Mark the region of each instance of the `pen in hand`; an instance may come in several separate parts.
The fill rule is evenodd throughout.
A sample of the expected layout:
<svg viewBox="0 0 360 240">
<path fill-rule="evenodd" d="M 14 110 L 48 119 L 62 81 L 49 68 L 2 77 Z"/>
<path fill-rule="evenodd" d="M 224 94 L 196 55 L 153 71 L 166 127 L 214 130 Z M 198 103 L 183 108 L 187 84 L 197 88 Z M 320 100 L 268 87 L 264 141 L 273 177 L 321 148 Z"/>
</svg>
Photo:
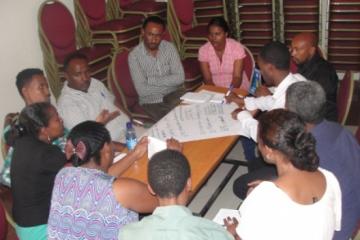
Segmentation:
<svg viewBox="0 0 360 240">
<path fill-rule="evenodd" d="M 230 85 L 227 92 L 226 92 L 224 96 L 224 101 L 223 99 L 222 103 L 226 102 L 225 96 L 226 97 L 228 97 L 231 93 L 233 89 L 234 88 L 232 84 L 230 84 Z"/>
</svg>

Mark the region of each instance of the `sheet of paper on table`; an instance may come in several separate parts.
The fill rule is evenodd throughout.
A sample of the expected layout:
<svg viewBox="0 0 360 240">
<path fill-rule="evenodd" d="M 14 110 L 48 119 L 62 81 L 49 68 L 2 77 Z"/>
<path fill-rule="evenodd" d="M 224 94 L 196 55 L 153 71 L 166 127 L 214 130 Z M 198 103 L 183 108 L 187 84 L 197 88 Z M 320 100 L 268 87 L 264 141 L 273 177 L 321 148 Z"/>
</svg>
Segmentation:
<svg viewBox="0 0 360 240">
<path fill-rule="evenodd" d="M 180 105 L 174 109 L 154 125 L 148 130 L 148 136 L 154 137 L 164 141 L 169 138 L 174 138 L 182 142 L 206 139 L 218 137 L 237 135 L 241 135 L 242 131 L 241 126 L 237 120 L 232 119 L 231 112 L 237 108 L 237 105 L 233 103 L 231 104 L 204 103 L 202 104 Z"/>
<path fill-rule="evenodd" d="M 241 218 L 239 210 L 232 209 L 220 208 L 215 217 L 214 216 L 213 221 L 221 225 L 224 225 L 224 223 L 223 219 L 228 218 L 226 217 L 235 218 L 240 222 L 240 218 Z"/>
<path fill-rule="evenodd" d="M 156 138 L 148 136 L 148 159 L 150 159 L 154 154 L 158 152 L 166 149 L 167 147 L 167 146 L 166 142 Z"/>
</svg>

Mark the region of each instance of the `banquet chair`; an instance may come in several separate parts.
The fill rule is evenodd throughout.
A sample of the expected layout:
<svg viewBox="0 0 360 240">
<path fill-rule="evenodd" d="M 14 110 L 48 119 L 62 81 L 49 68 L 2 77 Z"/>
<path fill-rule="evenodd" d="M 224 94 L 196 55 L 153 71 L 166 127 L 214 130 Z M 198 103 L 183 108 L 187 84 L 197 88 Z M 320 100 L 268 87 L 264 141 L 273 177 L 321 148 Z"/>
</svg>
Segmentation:
<svg viewBox="0 0 360 240">
<path fill-rule="evenodd" d="M 340 84 L 337 95 L 337 103 L 338 121 L 340 124 L 345 125 L 349 112 L 352 100 L 354 90 L 354 86 L 353 73 L 350 71 L 346 71 L 346 72 L 343 78 L 340 82 Z"/>
<path fill-rule="evenodd" d="M 360 144 L 360 122 L 359 125 L 357 129 L 355 134 L 355 138 L 356 138 L 359 144 Z M 359 231 L 360 229 L 360 222 L 359 224 Z"/>
<path fill-rule="evenodd" d="M 198 50 L 207 40 L 207 26 L 203 25 L 198 25 L 195 18 L 194 13 L 194 5 L 192 0 L 168 0 L 167 22 L 169 31 L 172 37 L 174 43 L 179 50 L 181 58 L 193 57 L 197 57 Z"/>
<path fill-rule="evenodd" d="M 244 48 L 246 53 L 246 57 L 244 59 L 244 66 L 243 68 L 250 82 L 252 80 L 254 72 L 255 66 L 255 60 L 252 53 L 251 52 L 247 47 L 243 45 Z"/>
<path fill-rule="evenodd" d="M 92 42 L 96 45 L 111 45 L 116 50 L 122 47 L 131 48 L 138 44 L 142 21 L 143 16 L 127 16 L 121 19 L 106 20 L 106 4 L 105 0 L 74 0 L 75 10 L 75 14 L 77 21 L 77 33 L 81 45 L 86 46 Z"/>
<path fill-rule="evenodd" d="M 77 50 L 87 56 L 89 60 L 90 74 L 101 80 L 105 80 L 108 65 L 111 57 L 110 48 L 105 46 L 91 46 L 77 49 L 74 19 L 68 9 L 60 1 L 54 0 L 45 1 L 40 7 L 38 14 L 38 23 L 40 43 L 43 55 L 43 60 L 46 73 L 52 93 L 53 93 L 56 99 L 59 95 L 64 81 L 63 62 L 67 55 Z"/>
<path fill-rule="evenodd" d="M 108 75 L 108 84 L 109 88 L 113 93 L 117 99 L 118 99 L 124 110 L 128 112 L 131 118 L 138 118 L 142 119 L 146 121 L 153 121 L 146 113 L 139 103 L 139 97 L 132 80 L 128 63 L 129 49 L 121 49 L 115 53 L 111 64 L 109 68 Z"/>
<path fill-rule="evenodd" d="M 154 0 L 142 0 L 138 1 L 132 0 L 107 0 L 107 12 L 109 16 L 109 19 L 113 19 L 122 18 L 127 15 L 140 15 L 146 18 L 152 15 L 157 15 L 161 17 L 166 17 L 166 12 L 167 8 L 166 3 L 162 2 L 157 2 Z"/>
<path fill-rule="evenodd" d="M 211 1 L 205 0 L 194 0 L 195 12 L 196 18 L 198 23 L 201 24 L 207 25 L 211 18 L 216 17 L 222 16 L 226 21 L 227 19 L 227 15 L 226 4 L 225 0 L 209 0 Z"/>
<path fill-rule="evenodd" d="M 0 201 L 0 239 L 6 239 L 8 228 L 8 224 L 6 218 L 6 214 L 5 209 L 2 203 L 2 201 Z"/>
</svg>

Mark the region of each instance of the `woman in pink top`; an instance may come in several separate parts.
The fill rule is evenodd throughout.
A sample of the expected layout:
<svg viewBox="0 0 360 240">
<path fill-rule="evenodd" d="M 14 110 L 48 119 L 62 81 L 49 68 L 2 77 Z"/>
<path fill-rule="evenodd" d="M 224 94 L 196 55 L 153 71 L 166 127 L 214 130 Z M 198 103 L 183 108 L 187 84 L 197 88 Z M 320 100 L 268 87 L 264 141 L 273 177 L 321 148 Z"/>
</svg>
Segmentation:
<svg viewBox="0 0 360 240">
<path fill-rule="evenodd" d="M 214 85 L 229 88 L 227 87 L 241 88 L 248 91 L 249 86 L 249 82 L 248 78 L 243 70 L 243 59 L 247 56 L 244 47 L 238 42 L 232 39 L 228 38 L 229 27 L 223 17 L 216 17 L 211 19 L 208 25 L 208 37 L 209 41 L 200 48 L 198 57 L 205 84 Z"/>
</svg>

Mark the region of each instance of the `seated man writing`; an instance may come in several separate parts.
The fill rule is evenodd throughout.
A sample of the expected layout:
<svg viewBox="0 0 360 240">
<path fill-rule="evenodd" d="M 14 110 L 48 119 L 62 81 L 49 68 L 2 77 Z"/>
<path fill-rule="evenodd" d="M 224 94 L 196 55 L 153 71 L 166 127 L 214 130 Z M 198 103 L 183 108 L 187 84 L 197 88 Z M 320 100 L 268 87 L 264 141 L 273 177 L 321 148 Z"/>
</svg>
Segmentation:
<svg viewBox="0 0 360 240">
<path fill-rule="evenodd" d="M 173 44 L 161 39 L 166 29 L 165 23 L 162 19 L 156 16 L 150 16 L 144 21 L 141 33 L 142 33 L 143 41 L 130 52 L 128 61 L 129 61 L 130 72 L 137 92 L 139 96 L 139 101 L 144 110 L 155 120 L 159 120 L 180 102 L 180 98 L 184 93 L 184 71 L 177 51 Z"/>
<path fill-rule="evenodd" d="M 267 86 L 275 87 L 272 95 L 264 85 L 257 89 L 256 97 L 251 97 L 241 98 L 233 93 L 226 97 L 228 102 L 235 102 L 240 108 L 233 113 L 233 117 L 239 120 L 239 124 L 241 124 L 243 132 L 243 137 L 241 139 L 247 161 L 249 161 L 249 170 L 251 171 L 265 164 L 260 158 L 259 162 L 255 155 L 255 142 L 257 138 L 258 122 L 252 115 L 251 112 L 257 110 L 264 111 L 268 111 L 279 108 L 285 108 L 285 94 L 288 87 L 295 82 L 307 80 L 302 75 L 290 73 L 290 54 L 286 45 L 279 42 L 271 42 L 263 47 L 259 54 L 257 62 L 259 66 L 262 76 Z"/>
</svg>

